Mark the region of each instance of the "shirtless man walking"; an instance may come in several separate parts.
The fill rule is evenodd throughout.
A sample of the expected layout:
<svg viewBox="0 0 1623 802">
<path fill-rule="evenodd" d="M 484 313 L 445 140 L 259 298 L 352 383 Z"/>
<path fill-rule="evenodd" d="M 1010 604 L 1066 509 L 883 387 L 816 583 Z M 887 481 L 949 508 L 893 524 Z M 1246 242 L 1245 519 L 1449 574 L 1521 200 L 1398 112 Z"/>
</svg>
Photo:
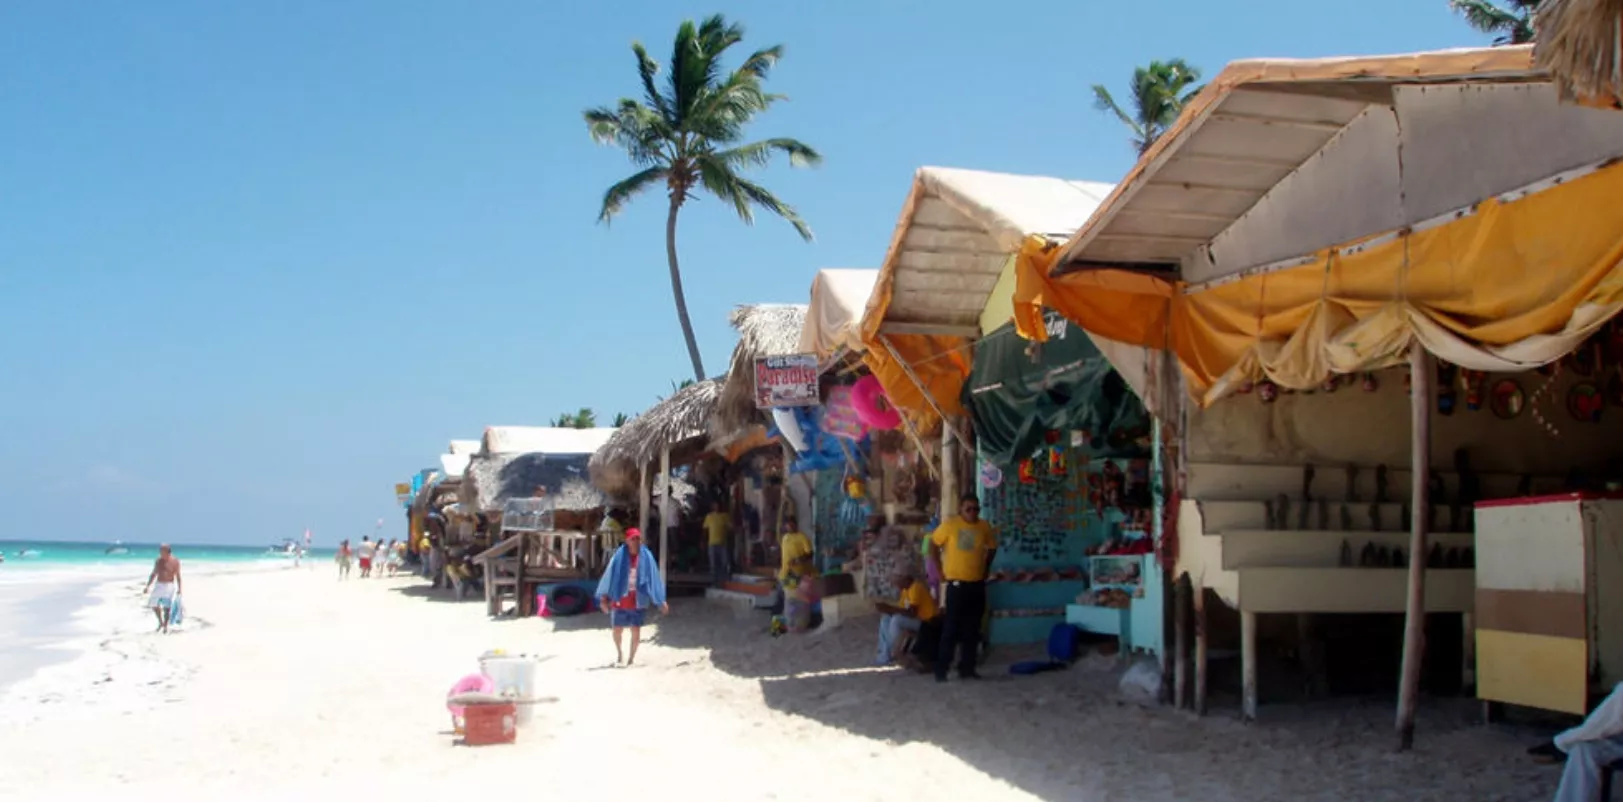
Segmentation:
<svg viewBox="0 0 1623 802">
<path fill-rule="evenodd" d="M 180 562 L 172 553 L 170 546 L 164 544 L 159 547 L 160 554 L 147 581 L 144 593 L 150 590 L 149 605 L 158 621 L 158 632 L 168 633 L 172 610 L 181 590 L 181 569 Z"/>
</svg>

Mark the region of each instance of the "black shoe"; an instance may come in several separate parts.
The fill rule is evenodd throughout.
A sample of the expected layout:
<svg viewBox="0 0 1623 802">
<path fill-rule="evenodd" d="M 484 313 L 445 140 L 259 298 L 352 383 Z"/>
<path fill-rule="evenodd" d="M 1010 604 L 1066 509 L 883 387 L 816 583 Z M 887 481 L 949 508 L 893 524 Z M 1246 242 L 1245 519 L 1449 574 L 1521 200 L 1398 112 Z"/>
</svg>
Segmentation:
<svg viewBox="0 0 1623 802">
<path fill-rule="evenodd" d="M 958 674 L 959 679 L 963 680 L 976 681 L 982 680 L 984 678 L 975 671 L 960 671 Z"/>
</svg>

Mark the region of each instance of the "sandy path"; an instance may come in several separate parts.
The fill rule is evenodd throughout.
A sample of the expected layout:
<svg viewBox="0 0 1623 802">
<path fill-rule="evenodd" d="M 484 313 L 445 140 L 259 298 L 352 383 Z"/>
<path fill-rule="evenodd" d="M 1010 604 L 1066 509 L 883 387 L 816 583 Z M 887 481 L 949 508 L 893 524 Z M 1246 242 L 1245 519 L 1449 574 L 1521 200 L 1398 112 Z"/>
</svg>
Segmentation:
<svg viewBox="0 0 1623 802">
<path fill-rule="evenodd" d="M 208 625 L 164 638 L 142 633 L 109 643 L 111 663 L 49 699 L 13 699 L 0 708 L 0 799 L 76 799 L 112 793 L 121 799 L 290 799 L 305 793 L 431 798 L 611 799 L 628 795 L 665 800 L 893 800 L 923 786 L 941 790 L 941 799 L 1014 800 L 1532 800 L 1549 798 L 1557 770 L 1529 765 L 1520 756 L 1529 736 L 1469 726 L 1465 705 L 1427 710 L 1416 754 L 1389 753 L 1390 703 L 1277 708 L 1263 725 L 1247 727 L 1222 714 L 1202 720 L 1119 703 L 1110 672 L 1089 666 L 1036 677 L 939 686 L 925 678 L 863 669 L 873 644 L 869 620 L 811 636 L 768 639 L 761 619 L 697 600 L 680 602 L 631 670 L 605 668 L 614 655 L 600 615 L 564 621 L 486 621 L 477 605 L 424 596 L 418 579 L 336 583 L 324 570 L 192 579 L 188 607 Z M 443 703 L 444 690 L 491 647 L 545 655 L 544 692 L 558 697 L 512 747 L 453 747 Z"/>
</svg>

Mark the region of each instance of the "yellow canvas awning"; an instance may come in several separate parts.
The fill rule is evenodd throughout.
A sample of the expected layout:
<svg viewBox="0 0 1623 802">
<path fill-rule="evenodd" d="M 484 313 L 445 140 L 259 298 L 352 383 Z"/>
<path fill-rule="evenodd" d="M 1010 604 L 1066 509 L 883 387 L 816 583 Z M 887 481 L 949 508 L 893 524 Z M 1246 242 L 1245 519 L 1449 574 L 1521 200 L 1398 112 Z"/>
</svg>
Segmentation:
<svg viewBox="0 0 1623 802">
<path fill-rule="evenodd" d="M 1304 264 L 1193 287 L 1119 270 L 1082 271 L 1050 278 L 1052 254 L 1034 246 L 1022 251 L 1015 308 L 1022 335 L 1042 340 L 1039 306 L 1052 307 L 1087 329 L 1133 345 L 1170 350 L 1178 357 L 1192 396 L 1209 405 L 1244 380 L 1267 378 L 1287 388 L 1309 389 L 1334 373 L 1345 374 L 1398 364 L 1414 341 L 1448 362 L 1473 370 L 1509 372 L 1545 364 L 1568 353 L 1623 308 L 1623 203 L 1623 162 L 1573 170 L 1525 189 L 1491 198 L 1439 222 L 1366 238 L 1317 252 Z"/>
</svg>

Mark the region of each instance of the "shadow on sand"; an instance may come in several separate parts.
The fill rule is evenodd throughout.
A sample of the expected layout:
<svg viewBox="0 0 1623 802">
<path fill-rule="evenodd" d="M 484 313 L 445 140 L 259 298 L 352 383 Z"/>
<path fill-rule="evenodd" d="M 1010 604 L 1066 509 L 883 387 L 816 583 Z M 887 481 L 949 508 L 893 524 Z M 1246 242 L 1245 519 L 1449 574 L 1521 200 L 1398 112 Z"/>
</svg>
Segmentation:
<svg viewBox="0 0 1623 802">
<path fill-rule="evenodd" d="M 1248 726 L 1238 719 L 1237 677 L 1215 676 L 1210 715 L 1201 719 L 1169 708 L 1145 707 L 1126 701 L 1117 688 L 1124 665 L 1115 658 L 1089 655 L 1068 670 L 1030 676 L 1010 675 L 1011 663 L 1041 657 L 1043 646 L 994 648 L 982 670 L 985 680 L 938 683 L 930 676 L 874 666 L 878 617 L 869 615 L 806 634 L 771 637 L 768 614 L 710 602 L 684 601 L 667 617 L 650 619 L 657 627 L 655 641 L 668 648 L 708 650 L 710 662 L 724 673 L 758 682 L 770 708 L 881 742 L 932 744 L 987 774 L 1043 799 L 1343 800 L 1348 799 L 1519 799 L 1519 788 L 1554 790 L 1555 774 L 1521 759 L 1528 732 L 1486 729 L 1476 724 L 1477 706 L 1467 699 L 1430 699 L 1423 709 L 1418 752 L 1401 756 L 1392 754 L 1394 701 L 1386 695 L 1264 707 L 1263 722 Z"/>
</svg>

